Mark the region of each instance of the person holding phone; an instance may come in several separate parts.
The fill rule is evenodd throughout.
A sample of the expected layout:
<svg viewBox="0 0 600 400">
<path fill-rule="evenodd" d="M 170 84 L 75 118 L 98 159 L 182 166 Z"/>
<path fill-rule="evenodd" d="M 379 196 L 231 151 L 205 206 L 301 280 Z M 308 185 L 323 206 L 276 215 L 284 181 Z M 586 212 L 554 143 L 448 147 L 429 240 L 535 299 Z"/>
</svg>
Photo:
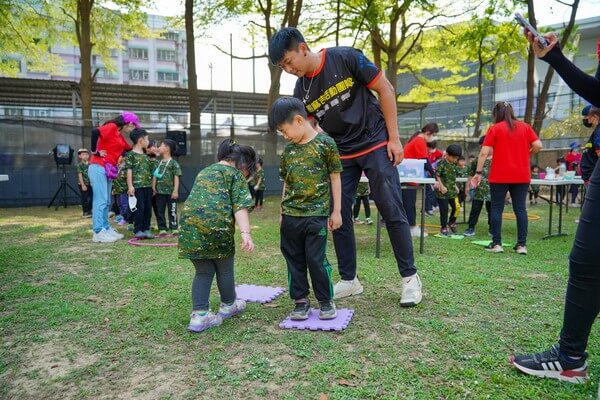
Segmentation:
<svg viewBox="0 0 600 400">
<path fill-rule="evenodd" d="M 600 169 L 595 168 L 592 174 L 569 258 L 569 275 L 565 303 L 563 323 L 559 341 L 547 350 L 539 353 L 510 356 L 510 362 L 519 370 L 530 375 L 557 379 L 574 383 L 584 383 L 589 379 L 586 349 L 591 328 L 600 310 L 600 262 L 597 256 L 597 251 L 600 235 Z M 596 107 L 600 107 L 600 65 L 595 77 L 585 74 L 562 54 L 556 35 L 552 33 L 545 36 L 549 46 L 543 47 L 538 39 L 530 31 L 525 31 L 528 40 L 531 44 L 535 55 L 552 66 L 570 88 Z M 600 61 L 600 40 L 598 46 L 598 57 Z"/>
</svg>

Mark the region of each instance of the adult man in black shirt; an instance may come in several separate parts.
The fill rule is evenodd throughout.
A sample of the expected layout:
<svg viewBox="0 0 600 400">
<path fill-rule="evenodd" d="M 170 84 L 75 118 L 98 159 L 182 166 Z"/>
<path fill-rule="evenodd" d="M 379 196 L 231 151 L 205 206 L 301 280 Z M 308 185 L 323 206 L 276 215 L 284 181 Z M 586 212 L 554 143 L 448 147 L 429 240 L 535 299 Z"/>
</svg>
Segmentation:
<svg viewBox="0 0 600 400">
<path fill-rule="evenodd" d="M 352 206 L 362 171 L 368 176 L 372 196 L 385 221 L 394 253 L 403 282 L 401 306 L 414 306 L 421 301 L 421 283 L 414 264 L 413 249 L 410 230 L 401 198 L 399 176 L 395 167 L 403 160 L 403 149 L 398 135 L 396 97 L 392 86 L 379 69 L 358 50 L 348 47 L 337 47 L 325 49 L 317 53 L 311 51 L 300 32 L 294 28 L 283 28 L 274 34 L 269 44 L 269 56 L 272 63 L 278 65 L 287 72 L 298 77 L 293 95 L 302 100 L 310 116 L 316 119 L 323 130 L 334 139 L 338 147 L 343 168 L 342 177 L 342 227 L 333 232 L 333 236 L 341 280 L 334 287 L 335 299 L 362 293 L 363 288 L 356 274 L 356 247 L 352 219 Z M 378 93 L 379 102 L 371 91 Z"/>
<path fill-rule="evenodd" d="M 581 158 L 581 162 L 580 166 L 582 179 L 587 183 L 588 182 L 597 163 L 600 150 L 600 108 L 588 106 L 586 106 L 581 114 L 585 114 L 584 122 L 587 127 L 593 128 L 593 132 L 588 141 L 584 146 Z"/>
</svg>

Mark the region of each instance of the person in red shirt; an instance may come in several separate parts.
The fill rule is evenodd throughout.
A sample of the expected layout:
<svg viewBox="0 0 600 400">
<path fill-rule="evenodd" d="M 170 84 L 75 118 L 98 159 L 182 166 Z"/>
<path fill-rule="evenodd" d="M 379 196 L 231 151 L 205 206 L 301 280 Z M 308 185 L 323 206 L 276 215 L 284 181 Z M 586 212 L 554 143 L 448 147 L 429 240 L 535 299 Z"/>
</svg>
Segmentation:
<svg viewBox="0 0 600 400">
<path fill-rule="evenodd" d="M 432 141 L 427 143 L 428 155 L 428 162 L 434 172 L 438 162 L 442 157 L 444 153 L 437 148 L 437 140 Z M 426 197 L 425 204 L 426 212 L 429 216 L 433 216 L 434 208 L 437 209 L 438 205 L 437 199 L 434 191 L 432 185 L 426 185 Z M 435 174 L 433 172 L 427 174 L 427 177 L 433 178 Z"/>
<path fill-rule="evenodd" d="M 109 243 L 123 238 L 123 235 L 115 231 L 109 224 L 108 217 L 112 188 L 112 179 L 116 179 L 117 169 L 117 161 L 122 152 L 132 150 L 130 146 L 123 136 L 139 126 L 138 116 L 130 112 L 124 112 L 123 114 L 92 131 L 92 150 L 93 154 L 89 162 L 88 172 L 93 191 L 92 214 L 93 242 Z"/>
<path fill-rule="evenodd" d="M 581 162 L 581 154 L 579 151 L 579 144 L 576 142 L 571 142 L 570 145 L 570 151 L 566 153 L 564 157 L 566 165 L 568 171 L 577 171 L 579 166 Z M 579 185 L 570 185 L 569 191 L 571 195 L 571 207 L 579 207 L 576 201 L 579 191 Z"/>
<path fill-rule="evenodd" d="M 433 170 L 429 162 L 429 153 L 427 143 L 434 141 L 435 136 L 439 131 L 437 123 L 427 123 L 420 131 L 413 134 L 404 147 L 404 155 L 405 159 L 426 159 L 425 168 L 433 177 Z M 402 200 L 406 213 L 408 222 L 411 228 L 411 236 L 416 237 L 421 236 L 420 227 L 416 225 L 416 207 L 417 191 L 409 189 L 407 190 L 402 190 Z M 416 184 L 407 184 L 410 186 L 416 186 Z"/>
<path fill-rule="evenodd" d="M 477 186 L 480 182 L 484 163 L 492 148 L 494 156 L 489 175 L 491 202 L 491 214 L 490 218 L 492 234 L 492 242 L 486 247 L 486 251 L 493 252 L 503 252 L 501 237 L 502 214 L 504 207 L 504 201 L 508 191 L 511 196 L 513 209 L 517 222 L 518 239 L 514 249 L 519 254 L 527 254 L 526 243 L 528 220 L 526 206 L 526 200 L 531 178 L 530 171 L 530 156 L 538 152 L 542 147 L 542 143 L 530 125 L 515 119 L 512 107 L 509 102 L 497 102 L 492 111 L 494 124 L 489 128 L 479 155 L 476 171 L 472 181 L 473 186 Z"/>
</svg>

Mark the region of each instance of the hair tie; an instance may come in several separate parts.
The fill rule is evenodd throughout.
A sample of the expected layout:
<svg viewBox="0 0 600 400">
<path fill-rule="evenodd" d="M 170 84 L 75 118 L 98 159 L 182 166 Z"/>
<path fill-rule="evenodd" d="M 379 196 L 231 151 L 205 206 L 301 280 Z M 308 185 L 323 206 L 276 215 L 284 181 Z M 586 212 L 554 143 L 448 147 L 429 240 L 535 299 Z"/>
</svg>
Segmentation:
<svg viewBox="0 0 600 400">
<path fill-rule="evenodd" d="M 505 107 L 509 107 L 509 103 L 505 101 L 504 103 L 503 101 L 503 103 Z"/>
</svg>

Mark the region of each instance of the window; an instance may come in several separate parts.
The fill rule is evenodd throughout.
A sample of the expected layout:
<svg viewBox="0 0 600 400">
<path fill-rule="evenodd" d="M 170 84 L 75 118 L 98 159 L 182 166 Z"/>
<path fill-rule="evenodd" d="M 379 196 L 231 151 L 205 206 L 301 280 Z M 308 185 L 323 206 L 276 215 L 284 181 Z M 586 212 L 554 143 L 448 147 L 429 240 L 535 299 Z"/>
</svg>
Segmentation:
<svg viewBox="0 0 600 400">
<path fill-rule="evenodd" d="M 131 80 L 136 80 L 145 81 L 149 80 L 149 74 L 147 70 L 131 70 L 130 69 L 129 74 Z"/>
<path fill-rule="evenodd" d="M 129 54 L 130 58 L 139 59 L 148 59 L 148 51 L 147 49 L 135 48 L 130 48 L 129 50 Z"/>
<path fill-rule="evenodd" d="M 5 116 L 23 116 L 23 109 L 19 108 L 5 108 L 4 112 L 5 114 Z"/>
<path fill-rule="evenodd" d="M 174 50 L 170 50 L 158 49 L 157 52 L 157 60 L 160 61 L 176 61 L 176 53 Z"/>
<path fill-rule="evenodd" d="M 169 32 L 165 32 L 161 33 L 161 37 L 167 40 L 178 41 L 179 37 L 179 33 L 170 31 Z"/>
<path fill-rule="evenodd" d="M 28 110 L 28 115 L 31 117 L 50 117 L 50 110 L 45 110 L 35 109 L 31 109 L 33 110 Z"/>
<path fill-rule="evenodd" d="M 175 72 L 158 72 L 158 81 L 171 82 L 178 82 L 179 80 L 179 73 Z"/>
</svg>

